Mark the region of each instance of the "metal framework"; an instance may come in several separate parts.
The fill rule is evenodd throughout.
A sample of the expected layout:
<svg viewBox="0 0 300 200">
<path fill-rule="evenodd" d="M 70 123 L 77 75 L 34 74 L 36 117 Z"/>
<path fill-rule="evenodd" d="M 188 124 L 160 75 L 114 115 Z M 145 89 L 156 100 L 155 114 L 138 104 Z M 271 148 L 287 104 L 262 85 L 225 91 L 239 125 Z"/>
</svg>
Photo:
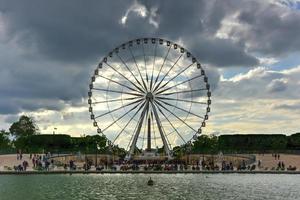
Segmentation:
<svg viewBox="0 0 300 200">
<path fill-rule="evenodd" d="M 94 126 L 97 127 L 97 132 L 105 135 L 110 140 L 112 145 L 118 145 L 126 148 L 128 154 L 127 158 L 130 159 L 136 150 L 140 150 L 150 152 L 160 147 L 164 150 L 165 155 L 170 158 L 172 155 L 172 148 L 178 145 L 188 144 L 202 132 L 201 128 L 205 126 L 210 110 L 211 98 L 210 86 L 204 70 L 201 65 L 191 53 L 179 45 L 170 41 L 158 38 L 140 38 L 123 44 L 117 47 L 101 60 L 94 72 L 92 76 L 88 94 L 88 98 L 89 109 Z"/>
</svg>

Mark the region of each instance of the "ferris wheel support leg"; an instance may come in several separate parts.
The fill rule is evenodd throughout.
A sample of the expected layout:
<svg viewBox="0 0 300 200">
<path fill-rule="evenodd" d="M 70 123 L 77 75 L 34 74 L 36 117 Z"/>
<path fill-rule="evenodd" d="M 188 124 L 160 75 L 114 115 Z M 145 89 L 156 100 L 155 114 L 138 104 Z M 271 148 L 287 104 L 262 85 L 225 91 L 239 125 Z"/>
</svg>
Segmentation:
<svg viewBox="0 0 300 200">
<path fill-rule="evenodd" d="M 152 106 L 153 110 L 157 125 L 158 129 L 159 129 L 160 135 L 162 139 L 164 147 L 165 152 L 169 159 L 171 159 L 172 155 L 171 154 L 171 150 L 170 152 L 169 146 L 165 137 L 163 133 L 162 127 L 161 124 L 156 108 L 154 104 L 152 104 Z"/>
<path fill-rule="evenodd" d="M 147 125 L 148 129 L 147 142 L 147 149 L 150 153 L 151 151 L 151 121 L 149 116 L 148 118 L 148 127 Z"/>
<path fill-rule="evenodd" d="M 148 110 L 149 106 L 149 102 L 148 100 L 141 114 L 139 124 L 137 130 L 135 134 L 127 156 L 126 155 L 126 160 L 130 160 L 132 155 L 134 154 L 134 149 L 135 151 L 137 141 L 141 130 L 145 115 L 147 110 Z"/>
</svg>

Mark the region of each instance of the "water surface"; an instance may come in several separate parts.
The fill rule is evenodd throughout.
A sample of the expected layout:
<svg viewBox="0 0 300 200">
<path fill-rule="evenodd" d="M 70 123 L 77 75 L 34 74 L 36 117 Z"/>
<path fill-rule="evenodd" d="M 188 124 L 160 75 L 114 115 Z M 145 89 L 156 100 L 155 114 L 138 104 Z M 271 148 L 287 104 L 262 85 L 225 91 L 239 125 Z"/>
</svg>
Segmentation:
<svg viewBox="0 0 300 200">
<path fill-rule="evenodd" d="M 0 200 L 50 200 L 54 199 L 71 200 L 77 200 L 107 199 L 111 200 L 128 199 L 136 199 L 149 200 L 157 199 L 161 200 L 168 199 L 191 199 L 206 200 L 210 199 L 215 200 L 219 199 L 258 200 L 270 200 L 274 199 L 283 200 L 300 200 L 300 176 L 296 175 L 250 174 L 169 174 L 103 174 L 90 174 L 88 175 L 4 175 L 0 176 Z M 155 186 L 148 186 L 146 183 L 150 175 L 155 182 Z"/>
</svg>

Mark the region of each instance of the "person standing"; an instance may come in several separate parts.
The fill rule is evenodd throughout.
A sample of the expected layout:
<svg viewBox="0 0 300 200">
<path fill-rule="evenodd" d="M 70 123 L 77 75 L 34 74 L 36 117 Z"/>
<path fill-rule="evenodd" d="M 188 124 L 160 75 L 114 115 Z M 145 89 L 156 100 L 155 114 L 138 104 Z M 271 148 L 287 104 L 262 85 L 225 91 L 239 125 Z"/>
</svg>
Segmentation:
<svg viewBox="0 0 300 200">
<path fill-rule="evenodd" d="M 36 166 L 36 164 L 35 155 L 32 159 L 33 168 L 37 167 Z"/>
<path fill-rule="evenodd" d="M 22 164 L 23 166 L 23 170 L 26 171 L 28 166 L 28 163 L 25 159 Z"/>
</svg>

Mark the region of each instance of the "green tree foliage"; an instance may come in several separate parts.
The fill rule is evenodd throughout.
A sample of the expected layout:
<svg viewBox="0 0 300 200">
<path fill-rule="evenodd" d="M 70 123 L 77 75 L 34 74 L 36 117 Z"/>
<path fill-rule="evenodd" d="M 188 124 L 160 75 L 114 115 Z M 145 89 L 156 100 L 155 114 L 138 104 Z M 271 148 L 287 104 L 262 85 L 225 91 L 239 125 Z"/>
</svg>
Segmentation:
<svg viewBox="0 0 300 200">
<path fill-rule="evenodd" d="M 173 149 L 173 156 L 178 159 L 185 154 L 185 151 L 183 146 L 175 146 Z"/>
<path fill-rule="evenodd" d="M 218 150 L 218 137 L 216 136 L 200 135 L 202 136 L 198 136 L 197 141 L 196 139 L 193 143 L 192 150 L 193 153 L 216 153 Z"/>
<path fill-rule="evenodd" d="M 31 151 L 46 151 L 44 152 L 51 151 L 49 152 L 58 151 L 65 151 L 70 149 L 72 145 L 71 142 L 71 138 L 69 135 L 59 134 L 56 135 L 52 134 L 42 134 L 40 135 L 33 135 L 26 137 L 26 145 L 28 149 L 29 147 Z"/>
<path fill-rule="evenodd" d="M 225 151 L 251 151 L 278 150 L 282 150 L 286 149 L 287 142 L 287 138 L 285 135 L 275 134 L 270 135 L 258 134 L 257 135 L 253 134 L 249 135 L 223 135 L 219 136 L 219 149 Z"/>
<path fill-rule="evenodd" d="M 0 133 L 0 150 L 5 150 L 9 148 L 10 148 L 9 132 L 4 131 L 6 130 L 1 130 Z"/>
<path fill-rule="evenodd" d="M 111 147 L 111 150 L 114 155 L 118 155 L 121 159 L 124 159 L 126 155 L 127 152 L 126 151 L 124 148 L 121 148 L 116 145 L 115 145 Z"/>
<path fill-rule="evenodd" d="M 103 136 L 97 135 L 92 135 L 94 136 L 75 137 L 71 138 L 71 140 L 72 146 L 74 151 L 80 151 L 90 153 L 95 153 L 98 145 L 99 149 L 100 147 L 99 152 L 104 152 L 106 147 L 107 139 Z"/>
<path fill-rule="evenodd" d="M 296 133 L 288 137 L 287 148 L 293 150 L 300 150 L 300 133 Z"/>
<path fill-rule="evenodd" d="M 29 136 L 33 135 L 38 134 L 38 128 L 33 119 L 33 118 L 24 115 L 22 116 L 21 116 L 17 122 L 15 122 L 10 126 L 9 130 L 11 135 L 17 140 L 20 138 Z"/>
</svg>

